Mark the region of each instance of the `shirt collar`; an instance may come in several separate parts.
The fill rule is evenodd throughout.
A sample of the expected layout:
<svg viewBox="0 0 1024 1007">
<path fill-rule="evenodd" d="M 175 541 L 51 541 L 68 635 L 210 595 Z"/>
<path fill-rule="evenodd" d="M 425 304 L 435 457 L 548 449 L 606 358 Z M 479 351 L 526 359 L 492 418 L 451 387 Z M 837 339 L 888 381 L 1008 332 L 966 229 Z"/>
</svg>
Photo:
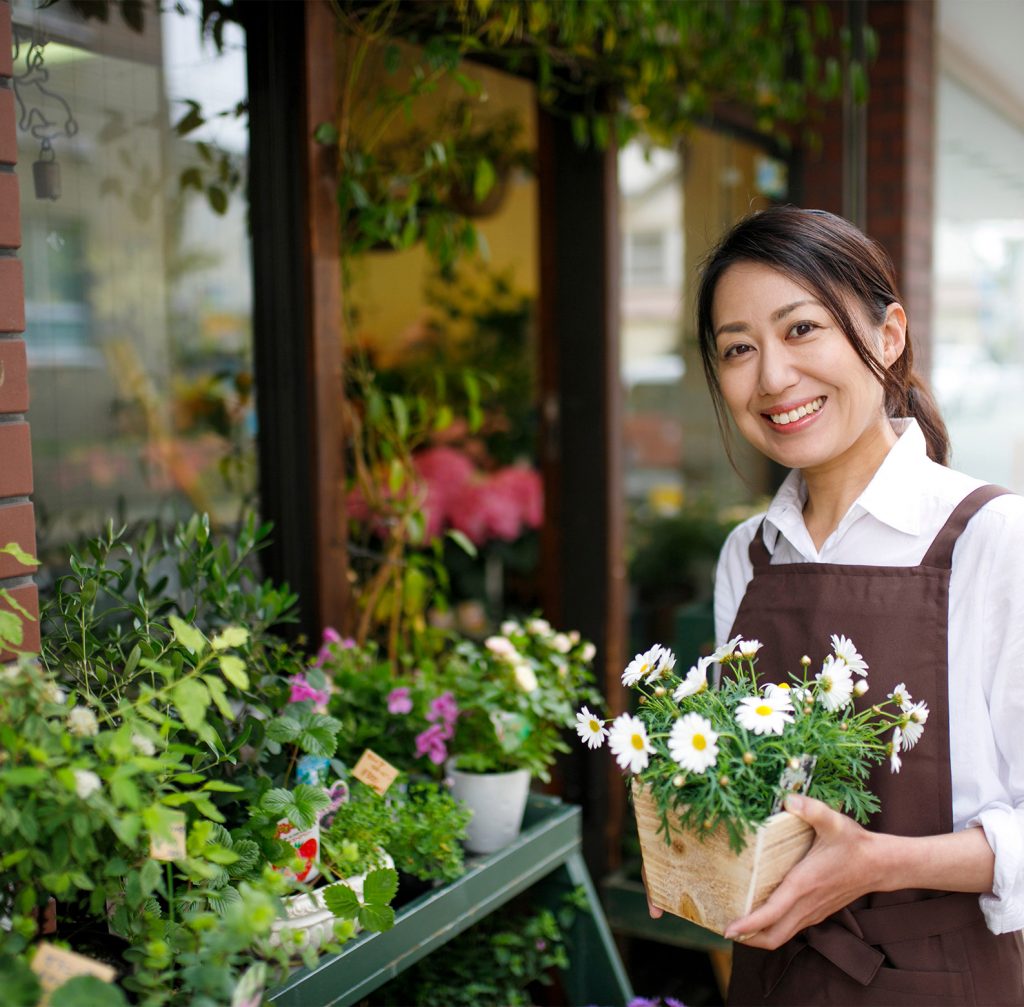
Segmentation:
<svg viewBox="0 0 1024 1007">
<path fill-rule="evenodd" d="M 868 513 L 881 522 L 901 532 L 911 535 L 919 534 L 921 527 L 921 506 L 922 466 L 927 464 L 927 451 L 924 436 L 916 420 L 904 418 L 890 420 L 898 438 L 871 480 L 854 503 L 841 524 L 848 524 L 847 519 L 859 513 Z M 806 485 L 799 470 L 793 470 L 787 476 L 772 501 L 765 516 L 764 541 L 769 553 L 773 553 L 780 533 L 797 547 L 808 538 L 802 512 L 808 495 Z"/>
</svg>

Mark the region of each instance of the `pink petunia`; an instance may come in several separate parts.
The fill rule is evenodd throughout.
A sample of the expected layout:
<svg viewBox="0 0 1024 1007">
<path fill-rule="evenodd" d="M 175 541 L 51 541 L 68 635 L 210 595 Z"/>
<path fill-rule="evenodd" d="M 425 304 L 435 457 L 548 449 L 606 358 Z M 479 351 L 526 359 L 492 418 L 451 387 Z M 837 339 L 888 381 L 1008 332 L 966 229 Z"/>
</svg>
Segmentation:
<svg viewBox="0 0 1024 1007">
<path fill-rule="evenodd" d="M 415 740 L 417 757 L 426 755 L 436 766 L 441 764 L 447 759 L 447 750 L 444 743 L 446 739 L 441 724 L 434 724 L 418 735 Z"/>
<path fill-rule="evenodd" d="M 409 687 L 396 687 L 389 692 L 387 699 L 387 707 L 389 712 L 393 714 L 407 714 L 411 712 L 413 708 Z"/>
</svg>

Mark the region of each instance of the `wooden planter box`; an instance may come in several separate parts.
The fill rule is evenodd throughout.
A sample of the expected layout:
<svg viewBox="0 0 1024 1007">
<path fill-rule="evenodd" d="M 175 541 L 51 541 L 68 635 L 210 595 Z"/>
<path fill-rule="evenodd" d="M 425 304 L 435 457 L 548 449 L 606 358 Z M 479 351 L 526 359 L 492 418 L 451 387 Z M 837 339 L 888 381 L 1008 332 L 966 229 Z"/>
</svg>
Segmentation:
<svg viewBox="0 0 1024 1007">
<path fill-rule="evenodd" d="M 701 838 L 686 829 L 670 814 L 671 844 L 659 831 L 661 820 L 657 807 L 648 790 L 634 781 L 633 798 L 648 893 L 655 906 L 722 935 L 728 924 L 763 904 L 791 867 L 801 859 L 810 847 L 814 837 L 813 828 L 786 811 L 773 815 L 751 836 L 739 855 L 729 848 L 727 831 L 722 827 Z"/>
</svg>

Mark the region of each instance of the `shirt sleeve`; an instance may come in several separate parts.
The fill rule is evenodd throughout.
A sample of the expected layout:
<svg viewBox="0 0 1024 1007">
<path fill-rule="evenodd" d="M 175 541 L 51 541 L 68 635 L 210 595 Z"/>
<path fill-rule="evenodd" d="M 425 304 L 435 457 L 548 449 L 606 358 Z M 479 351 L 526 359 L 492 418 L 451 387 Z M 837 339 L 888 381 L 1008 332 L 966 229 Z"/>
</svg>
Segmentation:
<svg viewBox="0 0 1024 1007">
<path fill-rule="evenodd" d="M 966 824 L 982 827 L 995 856 L 993 891 L 980 897 L 980 904 L 989 929 L 996 934 L 1024 929 L 1024 746 L 1020 742 L 1021 726 L 1024 722 L 1024 498 L 1014 497 L 995 502 L 996 511 L 987 523 L 995 534 L 987 534 L 987 575 L 979 588 L 983 593 L 983 656 L 978 685 L 984 690 L 1002 799 L 990 799 Z M 980 731 L 977 737 L 980 746 L 988 741 Z"/>
<path fill-rule="evenodd" d="M 716 570 L 714 590 L 714 607 L 716 647 L 727 641 L 741 601 L 752 576 L 752 566 L 749 556 L 749 546 L 763 518 L 761 514 L 748 519 L 732 530 L 721 550 Z"/>
</svg>

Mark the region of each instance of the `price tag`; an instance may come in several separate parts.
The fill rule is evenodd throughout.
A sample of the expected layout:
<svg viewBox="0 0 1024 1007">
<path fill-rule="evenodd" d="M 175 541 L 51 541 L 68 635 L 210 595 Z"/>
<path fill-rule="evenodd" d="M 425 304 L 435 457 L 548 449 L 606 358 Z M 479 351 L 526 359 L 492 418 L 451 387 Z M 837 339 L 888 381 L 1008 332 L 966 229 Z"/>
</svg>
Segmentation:
<svg viewBox="0 0 1024 1007">
<path fill-rule="evenodd" d="M 369 786 L 382 796 L 398 776 L 399 770 L 371 750 L 365 749 L 352 771 L 352 776 Z"/>
<path fill-rule="evenodd" d="M 184 859 L 186 855 L 186 813 L 177 811 L 169 811 L 165 813 L 170 823 L 169 835 L 164 836 L 150 835 L 150 858 L 154 860 L 169 861 Z"/>
<path fill-rule="evenodd" d="M 112 967 L 77 953 L 63 949 L 44 941 L 39 943 L 36 953 L 31 963 L 31 968 L 37 975 L 43 990 L 43 997 L 40 1003 L 40 1007 L 47 1003 L 51 994 L 68 980 L 83 975 L 93 976 L 104 982 L 112 983 L 116 975 L 116 970 Z"/>
</svg>

